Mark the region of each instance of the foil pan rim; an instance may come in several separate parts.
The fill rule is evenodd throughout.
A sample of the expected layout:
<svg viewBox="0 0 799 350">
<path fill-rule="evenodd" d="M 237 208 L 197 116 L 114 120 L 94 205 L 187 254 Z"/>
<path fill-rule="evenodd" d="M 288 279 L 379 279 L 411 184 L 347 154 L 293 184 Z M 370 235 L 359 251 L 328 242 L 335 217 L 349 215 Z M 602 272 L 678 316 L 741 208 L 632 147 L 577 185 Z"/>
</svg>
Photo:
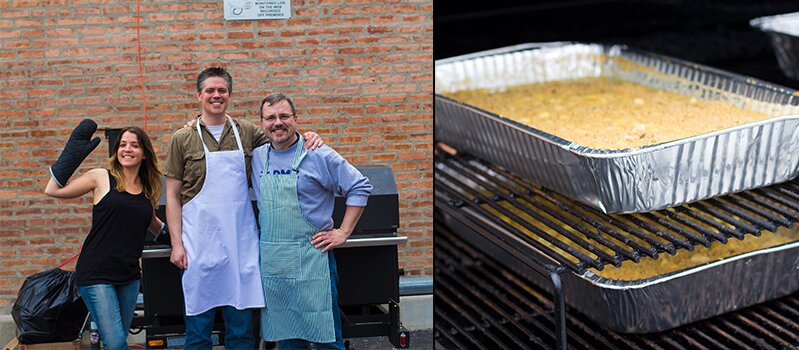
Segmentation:
<svg viewBox="0 0 799 350">
<path fill-rule="evenodd" d="M 728 264 L 731 264 L 743 259 L 754 256 L 769 254 L 775 252 L 792 249 L 799 247 L 799 240 L 742 254 L 683 270 L 679 272 L 664 276 L 631 281 L 615 280 L 602 277 L 592 272 L 587 270 L 583 274 L 577 275 L 593 285 L 607 289 L 620 290 L 643 289 L 655 285 L 664 283 L 674 279 L 698 273 L 705 270 Z M 609 284 L 607 281 L 613 281 Z"/>
<path fill-rule="evenodd" d="M 434 73 L 439 67 L 491 56 L 506 55 L 518 52 L 529 51 L 536 49 L 561 49 L 565 47 L 576 47 L 580 46 L 597 50 L 603 51 L 605 55 L 612 57 L 619 57 L 629 54 L 645 56 L 665 62 L 675 63 L 691 67 L 699 67 L 703 70 L 721 75 L 726 78 L 744 82 L 750 85 L 776 90 L 782 92 L 797 92 L 797 90 L 761 79 L 717 68 L 670 56 L 639 49 L 623 44 L 603 44 L 590 42 L 572 41 L 556 41 L 558 42 L 526 43 L 502 47 L 445 58 L 434 61 Z M 436 88 L 436 80 L 434 80 L 434 94 L 441 97 Z M 797 18 L 799 22 L 799 12 L 795 12 Z"/>
<path fill-rule="evenodd" d="M 557 48 L 566 45 L 572 45 L 576 44 L 599 47 L 603 45 L 593 43 L 570 41 L 557 41 L 555 42 L 541 42 L 537 43 L 533 42 L 507 46 L 455 56 L 439 59 L 434 61 L 434 71 L 436 66 L 467 60 L 475 58 L 508 53 L 518 51 L 542 48 Z M 611 45 L 614 46 L 622 47 L 625 45 Z"/>
</svg>

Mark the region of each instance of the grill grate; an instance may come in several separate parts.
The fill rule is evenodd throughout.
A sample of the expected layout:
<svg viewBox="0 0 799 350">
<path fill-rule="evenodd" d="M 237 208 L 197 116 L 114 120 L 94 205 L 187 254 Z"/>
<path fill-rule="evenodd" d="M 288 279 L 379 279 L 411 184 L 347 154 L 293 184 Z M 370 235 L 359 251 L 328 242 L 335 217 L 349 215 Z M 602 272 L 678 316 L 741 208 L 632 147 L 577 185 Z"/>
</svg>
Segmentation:
<svg viewBox="0 0 799 350">
<path fill-rule="evenodd" d="M 554 309 L 551 293 L 539 288 L 524 276 L 510 271 L 487 255 L 460 239 L 449 228 L 436 223 L 435 255 L 435 276 L 434 317 L 435 341 L 443 347 L 454 349 L 551 349 L 556 342 Z M 569 349 L 796 349 L 799 344 L 799 292 L 786 297 L 689 325 L 663 332 L 643 335 L 620 334 L 603 328 L 575 311 L 569 309 L 566 315 Z"/>
<path fill-rule="evenodd" d="M 799 221 L 799 185 L 791 182 L 710 199 L 663 210 L 637 214 L 609 215 L 532 184 L 494 165 L 466 155 L 446 156 L 441 152 L 435 152 L 435 190 L 436 200 L 458 210 L 471 210 L 492 224 L 501 227 L 515 237 L 534 247 L 551 259 L 577 273 L 583 273 L 587 267 L 601 270 L 607 265 L 619 266 L 626 260 L 638 262 L 642 256 L 657 258 L 660 253 L 674 254 L 680 249 L 692 250 L 697 245 L 709 246 L 715 242 L 725 243 L 730 239 L 742 239 L 745 234 L 759 235 L 762 230 L 774 231 L 780 226 L 790 226 Z"/>
</svg>

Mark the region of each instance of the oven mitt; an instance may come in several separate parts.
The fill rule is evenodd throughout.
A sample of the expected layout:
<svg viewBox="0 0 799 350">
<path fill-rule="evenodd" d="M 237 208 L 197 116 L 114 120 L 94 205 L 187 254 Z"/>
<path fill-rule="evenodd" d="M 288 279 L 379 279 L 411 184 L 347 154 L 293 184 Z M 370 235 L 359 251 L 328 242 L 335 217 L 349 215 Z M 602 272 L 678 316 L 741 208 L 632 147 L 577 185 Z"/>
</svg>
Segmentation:
<svg viewBox="0 0 799 350">
<path fill-rule="evenodd" d="M 49 170 L 55 181 L 60 187 L 64 187 L 69 179 L 82 162 L 99 144 L 101 140 L 99 136 L 90 140 L 97 128 L 97 124 L 91 119 L 84 119 L 73 131 L 69 138 L 65 147 L 61 154 L 54 164 L 50 166 Z"/>
</svg>

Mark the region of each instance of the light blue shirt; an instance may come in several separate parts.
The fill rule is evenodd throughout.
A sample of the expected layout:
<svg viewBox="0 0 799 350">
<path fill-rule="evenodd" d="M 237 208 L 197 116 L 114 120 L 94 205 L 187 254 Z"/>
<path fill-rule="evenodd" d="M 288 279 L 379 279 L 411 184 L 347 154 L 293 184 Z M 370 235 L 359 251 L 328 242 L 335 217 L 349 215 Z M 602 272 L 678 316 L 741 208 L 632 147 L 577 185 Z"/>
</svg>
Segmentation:
<svg viewBox="0 0 799 350">
<path fill-rule="evenodd" d="M 373 188 L 368 179 L 333 149 L 325 145 L 313 151 L 309 151 L 300 164 L 298 177 L 297 192 L 300 209 L 304 218 L 312 225 L 316 227 L 321 231 L 333 229 L 332 215 L 335 195 L 345 197 L 347 206 L 366 206 L 368 198 Z M 291 167 L 295 151 L 298 144 L 297 142 L 285 150 L 270 149 L 271 145 L 267 144 L 254 149 L 252 161 L 252 185 L 260 209 L 261 201 L 260 184 L 263 176 L 282 176 L 291 173 Z M 268 167 L 264 167 L 268 152 L 271 152 Z"/>
</svg>

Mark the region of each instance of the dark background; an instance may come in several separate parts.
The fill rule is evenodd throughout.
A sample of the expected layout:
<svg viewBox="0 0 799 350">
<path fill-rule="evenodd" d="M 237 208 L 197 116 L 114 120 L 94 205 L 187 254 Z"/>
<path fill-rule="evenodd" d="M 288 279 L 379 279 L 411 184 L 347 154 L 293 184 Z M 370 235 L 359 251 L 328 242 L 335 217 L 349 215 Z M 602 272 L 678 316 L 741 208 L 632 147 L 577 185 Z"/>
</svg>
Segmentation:
<svg viewBox="0 0 799 350">
<path fill-rule="evenodd" d="M 762 79 L 799 90 L 799 82 L 790 80 L 781 73 L 767 35 L 749 26 L 749 20 L 758 17 L 799 11 L 799 1 L 734 1 L 708 0 L 592 1 L 568 0 L 560 1 L 474 1 L 434 0 L 434 58 L 438 59 L 490 49 L 529 42 L 574 41 L 609 44 L 624 44 L 640 49 L 683 59 Z"/>
</svg>

